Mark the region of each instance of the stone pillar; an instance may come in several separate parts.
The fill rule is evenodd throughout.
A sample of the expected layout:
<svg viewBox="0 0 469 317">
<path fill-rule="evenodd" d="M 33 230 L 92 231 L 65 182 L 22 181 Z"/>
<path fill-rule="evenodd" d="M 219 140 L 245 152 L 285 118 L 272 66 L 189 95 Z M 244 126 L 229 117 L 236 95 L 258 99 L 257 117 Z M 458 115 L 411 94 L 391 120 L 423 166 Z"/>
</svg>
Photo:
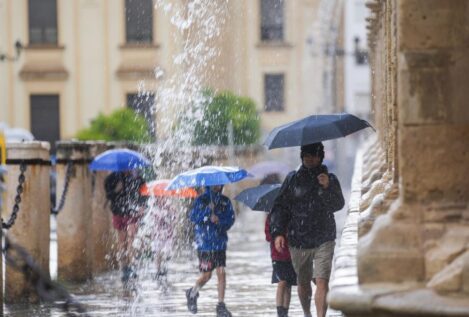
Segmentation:
<svg viewBox="0 0 469 317">
<path fill-rule="evenodd" d="M 400 191 L 399 202 L 392 205 L 387 216 L 377 221 L 368 236 L 363 239 L 360 246 L 359 275 L 361 282 L 372 282 L 427 281 L 434 286 L 433 277 L 452 261 L 457 254 L 464 254 L 464 247 L 456 247 L 456 251 L 450 253 L 441 251 L 440 238 L 453 229 L 458 230 L 466 226 L 469 183 L 469 167 L 467 163 L 469 156 L 469 111 L 467 105 L 468 93 L 463 84 L 465 75 L 469 69 L 467 40 L 469 36 L 467 30 L 455 27 L 457 21 L 469 21 L 469 3 L 465 1 L 441 1 L 407 0 L 398 2 L 396 27 L 393 32 L 397 34 L 398 81 L 397 110 L 399 116 L 397 152 L 399 164 Z M 450 286 L 442 286 L 444 278 L 438 277 L 438 284 L 444 289 Z M 458 241 L 468 239 L 468 235 L 459 235 Z M 383 133 L 389 133 L 391 125 L 387 124 Z M 452 225 L 452 218 L 461 220 Z M 447 275 L 447 282 L 455 277 Z M 394 143 L 383 143 L 387 148 Z M 394 261 L 400 262 L 399 266 L 393 265 Z M 462 279 L 462 268 L 459 272 Z"/>
<path fill-rule="evenodd" d="M 4 209 L 4 203 L 3 199 L 5 194 L 4 191 L 6 191 L 6 185 L 4 182 L 6 175 L 5 175 L 7 171 L 5 166 L 3 165 L 6 158 L 3 155 L 1 147 L 0 149 L 0 162 L 0 214 L 2 214 Z M 0 284 L 2 287 L 0 287 L 0 303 L 4 303 L 3 293 L 3 274 L 1 274 L 0 277 Z M 0 257 L 0 269 L 3 273 L 3 257 L 4 256 Z M 0 316 L 3 316 L 3 305 L 4 304 L 0 305 Z M 3 238 L 2 233 L 3 233 L 1 229 L 0 231 L 0 242 Z"/>
<path fill-rule="evenodd" d="M 352 259 L 345 257 L 335 264 L 356 262 L 357 280 L 353 274 L 355 267 L 348 267 L 348 272 L 336 272 L 335 277 L 350 273 L 351 279 L 336 284 L 331 293 L 331 307 L 342 310 L 346 316 L 400 316 L 404 317 L 429 316 L 468 316 L 469 308 L 469 158 L 469 92 L 465 78 L 469 70 L 469 30 L 458 26 L 469 24 L 469 2 L 464 0 L 371 0 L 366 3 L 374 13 L 370 21 L 370 43 L 374 73 L 373 85 L 376 96 L 373 100 L 380 138 L 378 146 L 384 150 L 387 169 L 378 181 L 369 187 L 363 180 L 359 222 L 355 216 L 351 229 L 358 227 L 357 257 Z M 368 156 L 364 160 L 363 171 L 370 170 L 365 166 L 371 162 Z M 347 250 L 348 254 L 353 254 L 355 250 Z"/>
<path fill-rule="evenodd" d="M 43 142 L 23 142 L 19 143 L 7 143 L 7 164 L 8 164 L 6 205 L 2 217 L 6 223 L 9 219 L 15 200 L 20 172 L 20 162 L 24 161 L 27 167 L 19 209 L 15 223 L 8 231 L 7 235 L 12 241 L 25 249 L 35 260 L 44 274 L 49 275 L 50 220 L 50 172 L 49 143 Z M 24 280 L 24 275 L 7 265 L 5 277 L 5 302 L 35 302 L 39 299 L 29 284 Z"/>
<path fill-rule="evenodd" d="M 3 257 L 4 256 L 0 257 L 0 268 L 2 272 L 2 273 L 0 276 L 0 283 L 1 287 L 0 288 L 0 304 L 1 302 L 0 309 L 0 316 L 3 316 L 3 305 L 4 301 L 3 286 L 3 269 L 4 271 L 3 262 Z M 0 236 L 1 242 L 3 239 L 3 232 L 4 231 L 0 230 Z M 0 210 L 1 213 L 3 211 L 1 210 Z"/>
<path fill-rule="evenodd" d="M 91 190 L 92 212 L 92 223 L 93 275 L 109 270 L 111 268 L 115 267 L 114 247 L 116 244 L 116 236 L 112 226 L 112 214 L 110 208 L 110 203 L 107 202 L 104 186 L 104 181 L 109 172 L 101 171 L 92 172 L 92 186 Z M 93 144 L 91 149 L 93 158 L 108 149 L 108 147 L 105 142 L 99 143 L 97 142 Z"/>
<path fill-rule="evenodd" d="M 423 280 L 436 290 L 446 292 L 464 292 L 469 297 L 469 280 L 464 277 L 469 266 L 469 166 L 469 94 L 466 77 L 469 70 L 469 32 L 467 28 L 459 29 L 458 25 L 469 25 L 469 1 L 404 1 L 400 0 L 398 22 L 399 54 L 399 143 L 400 171 L 403 203 L 410 206 L 419 205 L 417 210 L 421 233 L 420 247 L 424 258 L 423 264 L 425 268 Z"/>
<path fill-rule="evenodd" d="M 58 268 L 58 276 L 59 280 L 70 281 L 84 281 L 92 277 L 92 203 L 91 199 L 92 183 L 92 174 L 89 170 L 88 166 L 91 158 L 91 144 L 83 142 L 70 142 L 57 142 L 57 199 L 59 200 L 64 188 L 64 183 L 68 161 L 72 162 L 72 171 L 69 183 L 68 191 L 63 209 L 59 213 L 57 217 Z"/>
</svg>

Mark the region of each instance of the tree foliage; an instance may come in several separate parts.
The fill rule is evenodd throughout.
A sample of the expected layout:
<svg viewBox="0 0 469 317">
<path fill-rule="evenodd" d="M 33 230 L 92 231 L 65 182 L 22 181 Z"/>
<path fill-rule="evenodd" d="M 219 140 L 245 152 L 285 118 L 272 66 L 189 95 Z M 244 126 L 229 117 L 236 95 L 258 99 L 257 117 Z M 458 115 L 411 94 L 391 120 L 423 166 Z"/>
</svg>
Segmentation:
<svg viewBox="0 0 469 317">
<path fill-rule="evenodd" d="M 205 91 L 206 101 L 202 106 L 203 114 L 203 118 L 196 123 L 193 143 L 197 145 L 229 145 L 229 122 L 231 121 L 233 129 L 233 140 L 235 145 L 244 145 L 257 143 L 260 135 L 260 121 L 256 109 L 255 103 L 251 98 L 238 96 L 228 91 L 214 95 L 213 91 Z"/>
<path fill-rule="evenodd" d="M 142 143 L 150 142 L 151 138 L 147 121 L 143 117 L 138 115 L 131 108 L 122 108 L 106 116 L 100 113 L 96 118 L 91 121 L 90 127 L 79 131 L 76 136 L 80 140 L 93 140 L 116 141 L 130 141 Z"/>
</svg>

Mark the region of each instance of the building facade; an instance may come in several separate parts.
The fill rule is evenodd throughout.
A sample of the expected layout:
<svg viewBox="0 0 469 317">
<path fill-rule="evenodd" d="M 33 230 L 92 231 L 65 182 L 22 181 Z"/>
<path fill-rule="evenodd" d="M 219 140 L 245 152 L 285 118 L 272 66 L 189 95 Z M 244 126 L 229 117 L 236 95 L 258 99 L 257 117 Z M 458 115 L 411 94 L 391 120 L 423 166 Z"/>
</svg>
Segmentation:
<svg viewBox="0 0 469 317">
<path fill-rule="evenodd" d="M 166 10 L 168 5 L 178 5 L 189 10 L 186 0 L 0 0 L 0 52 L 9 58 L 15 55 L 14 41 L 21 41 L 23 49 L 17 60 L 2 59 L 0 66 L 0 120 L 11 126 L 24 128 L 31 131 L 37 139 L 52 141 L 73 138 L 78 130 L 84 128 L 100 113 L 107 114 L 120 107 L 128 106 L 138 109 L 156 128 L 157 133 L 165 134 L 158 130 L 160 115 L 150 110 L 154 101 L 154 91 L 176 71 L 175 56 L 184 49 L 184 39 L 187 34 L 176 29 L 173 17 Z M 323 0 L 238 0 L 228 2 L 219 35 L 213 42 L 221 50 L 207 67 L 208 76 L 204 79 L 204 86 L 218 90 L 230 90 L 240 95 L 251 97 L 256 102 L 262 121 L 262 130 L 266 132 L 278 125 L 318 111 L 324 112 L 323 65 L 321 54 L 312 54 L 309 40 Z"/>
</svg>

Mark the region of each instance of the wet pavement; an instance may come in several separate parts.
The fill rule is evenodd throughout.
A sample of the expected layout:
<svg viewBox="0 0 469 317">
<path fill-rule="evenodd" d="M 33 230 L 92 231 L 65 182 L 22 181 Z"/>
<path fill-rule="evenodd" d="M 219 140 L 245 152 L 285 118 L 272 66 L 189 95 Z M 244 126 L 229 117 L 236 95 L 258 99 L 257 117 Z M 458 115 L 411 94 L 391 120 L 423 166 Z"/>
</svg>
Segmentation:
<svg viewBox="0 0 469 317">
<path fill-rule="evenodd" d="M 89 316 L 154 316 L 163 317 L 194 316 L 187 311 L 184 290 L 192 286 L 198 274 L 196 253 L 191 250 L 186 250 L 169 263 L 167 278 L 160 281 L 154 278 L 155 272 L 153 265 L 139 272 L 139 284 L 137 294 L 129 294 L 123 290 L 120 280 L 119 272 L 112 272 L 99 277 L 91 282 L 77 286 L 67 286 L 74 295 L 87 309 Z M 241 212 L 229 234 L 230 238 L 227 255 L 227 287 L 225 301 L 234 316 L 276 316 L 275 299 L 276 286 L 270 283 L 272 269 L 271 265 L 269 245 L 264 239 L 264 212 L 245 211 Z M 199 309 L 197 316 L 215 316 L 215 308 L 217 301 L 216 277 L 214 273 L 212 278 L 201 291 L 198 303 Z M 62 310 L 56 307 L 38 306 L 29 307 L 19 306 L 7 306 L 5 316 L 17 317 L 32 316 L 67 316 Z M 297 295 L 296 288 L 293 289 L 289 316 L 296 317 L 303 316 Z M 343 211 L 336 215 L 339 233 L 342 223 Z M 328 316 L 338 317 L 342 315 L 338 312 L 330 311 Z"/>
</svg>

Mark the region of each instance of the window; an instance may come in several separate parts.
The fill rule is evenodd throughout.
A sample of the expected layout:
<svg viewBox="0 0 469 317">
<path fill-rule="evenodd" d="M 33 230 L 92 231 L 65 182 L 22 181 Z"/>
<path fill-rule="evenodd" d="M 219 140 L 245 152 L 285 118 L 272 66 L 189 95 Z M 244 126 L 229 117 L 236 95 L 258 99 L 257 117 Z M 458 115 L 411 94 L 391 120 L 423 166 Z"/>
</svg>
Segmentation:
<svg viewBox="0 0 469 317">
<path fill-rule="evenodd" d="M 28 5 L 29 33 L 29 44 L 57 44 L 58 35 L 57 26 L 57 0 L 29 0 Z"/>
<path fill-rule="evenodd" d="M 265 106 L 265 111 L 269 112 L 272 111 L 284 111 L 284 74 L 266 74 L 264 78 L 264 84 Z"/>
<path fill-rule="evenodd" d="M 146 92 L 142 93 L 127 94 L 127 106 L 132 109 L 138 114 L 146 119 L 149 127 L 149 132 L 151 136 L 155 136 L 155 119 L 153 110 L 155 98 L 154 94 Z"/>
<path fill-rule="evenodd" d="M 126 43 L 153 43 L 153 0 L 125 0 L 126 36 Z"/>
<path fill-rule="evenodd" d="M 31 132 L 37 140 L 46 141 L 50 143 L 52 152 L 55 152 L 55 142 L 60 140 L 59 97 L 58 95 L 30 95 L 30 116 Z"/>
<path fill-rule="evenodd" d="M 284 30 L 283 26 L 284 22 L 284 0 L 261 0 L 261 41 L 282 41 L 284 38 Z"/>
</svg>

